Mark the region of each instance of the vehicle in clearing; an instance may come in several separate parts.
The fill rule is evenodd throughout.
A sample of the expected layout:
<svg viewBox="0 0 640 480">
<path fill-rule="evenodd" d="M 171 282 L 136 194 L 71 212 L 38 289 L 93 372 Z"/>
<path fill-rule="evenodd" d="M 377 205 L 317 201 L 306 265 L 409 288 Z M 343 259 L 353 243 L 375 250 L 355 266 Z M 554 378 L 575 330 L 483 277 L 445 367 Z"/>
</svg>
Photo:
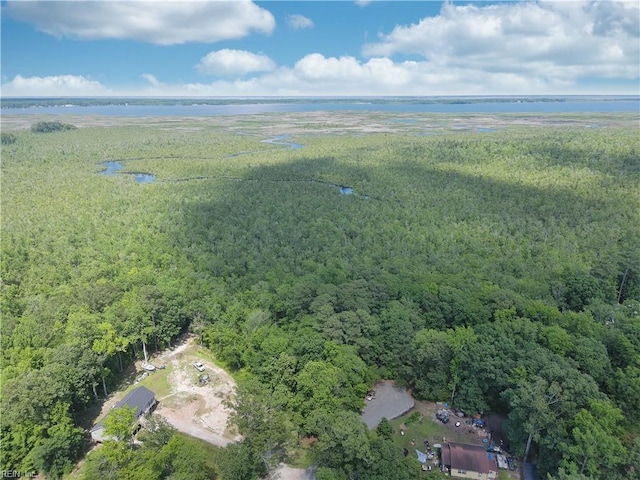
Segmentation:
<svg viewBox="0 0 640 480">
<path fill-rule="evenodd" d="M 143 369 L 150 372 L 155 371 L 156 367 L 154 365 L 147 363 L 143 363 L 142 365 L 142 369 Z"/>
<path fill-rule="evenodd" d="M 197 361 L 193 363 L 193 365 L 198 371 L 203 372 L 205 369 L 205 367 L 203 363 L 199 361 Z"/>
</svg>

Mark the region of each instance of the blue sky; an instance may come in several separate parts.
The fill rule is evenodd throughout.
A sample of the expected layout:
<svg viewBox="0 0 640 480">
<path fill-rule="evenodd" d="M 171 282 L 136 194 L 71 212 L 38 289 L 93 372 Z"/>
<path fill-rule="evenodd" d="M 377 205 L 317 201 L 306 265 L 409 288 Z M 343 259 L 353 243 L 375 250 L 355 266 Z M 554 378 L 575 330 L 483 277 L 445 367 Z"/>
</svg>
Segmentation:
<svg viewBox="0 0 640 480">
<path fill-rule="evenodd" d="M 38 1 L 2 0 L 2 96 L 177 96 L 446 95 L 613 94 L 638 94 L 640 73 L 640 2 L 592 1 L 437 2 L 433 1 L 167 1 Z"/>
</svg>

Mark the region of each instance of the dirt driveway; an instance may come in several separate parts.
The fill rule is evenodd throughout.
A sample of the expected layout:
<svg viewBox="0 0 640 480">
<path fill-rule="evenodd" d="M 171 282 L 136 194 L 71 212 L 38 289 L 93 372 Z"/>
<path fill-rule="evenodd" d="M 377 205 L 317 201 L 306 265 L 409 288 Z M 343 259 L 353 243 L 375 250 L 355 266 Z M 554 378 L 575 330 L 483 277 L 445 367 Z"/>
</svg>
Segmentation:
<svg viewBox="0 0 640 480">
<path fill-rule="evenodd" d="M 223 405 L 223 401 L 233 395 L 235 382 L 229 374 L 202 355 L 198 356 L 198 348 L 193 337 L 188 337 L 174 349 L 156 357 L 155 362 L 172 363 L 172 368 L 168 378 L 171 394 L 163 398 L 159 398 L 159 405 L 155 412 L 164 418 L 178 430 L 184 433 L 222 447 L 233 441 L 240 440 L 239 436 L 227 427 L 227 421 L 231 411 Z M 196 360 L 202 362 L 205 367 L 204 373 L 209 374 L 210 382 L 206 385 L 199 385 L 198 380 L 201 373 L 192 365 Z"/>
</svg>

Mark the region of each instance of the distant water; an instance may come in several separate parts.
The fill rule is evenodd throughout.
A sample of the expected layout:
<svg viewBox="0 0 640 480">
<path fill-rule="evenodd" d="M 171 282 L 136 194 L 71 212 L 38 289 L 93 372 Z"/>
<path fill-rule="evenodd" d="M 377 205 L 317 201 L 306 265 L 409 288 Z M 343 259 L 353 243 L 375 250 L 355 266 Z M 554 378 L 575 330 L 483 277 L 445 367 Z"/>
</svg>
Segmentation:
<svg viewBox="0 0 640 480">
<path fill-rule="evenodd" d="M 639 112 L 640 103 L 636 100 L 613 100 L 540 101 L 468 103 L 370 103 L 357 101 L 349 102 L 269 103 L 213 105 L 127 105 L 63 106 L 16 108 L 2 108 L 2 115 L 27 114 L 76 115 L 74 116 L 91 115 L 139 117 L 172 116 L 197 117 L 225 115 L 240 115 L 285 112 L 342 111 L 409 113 L 596 113 Z"/>
</svg>

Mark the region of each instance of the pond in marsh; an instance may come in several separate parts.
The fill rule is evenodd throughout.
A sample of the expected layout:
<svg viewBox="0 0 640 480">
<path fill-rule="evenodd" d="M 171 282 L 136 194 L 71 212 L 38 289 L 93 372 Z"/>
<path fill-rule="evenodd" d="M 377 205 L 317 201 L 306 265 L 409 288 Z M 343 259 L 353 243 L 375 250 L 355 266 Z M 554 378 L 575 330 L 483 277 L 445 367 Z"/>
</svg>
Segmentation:
<svg viewBox="0 0 640 480">
<path fill-rule="evenodd" d="M 120 170 L 123 168 L 123 165 L 118 162 L 112 161 L 108 162 L 104 162 L 100 164 L 106 166 L 105 170 L 99 172 L 103 175 L 110 175 L 108 176 L 114 175 Z"/>
<path fill-rule="evenodd" d="M 105 170 L 101 171 L 100 174 L 105 175 L 112 176 L 117 175 L 119 171 L 125 167 L 119 162 L 115 161 L 101 162 L 100 165 L 106 166 Z M 155 175 L 147 173 L 140 172 L 136 173 L 130 172 L 132 173 L 124 173 L 127 175 L 134 175 L 136 183 L 151 183 L 155 181 Z"/>
</svg>

